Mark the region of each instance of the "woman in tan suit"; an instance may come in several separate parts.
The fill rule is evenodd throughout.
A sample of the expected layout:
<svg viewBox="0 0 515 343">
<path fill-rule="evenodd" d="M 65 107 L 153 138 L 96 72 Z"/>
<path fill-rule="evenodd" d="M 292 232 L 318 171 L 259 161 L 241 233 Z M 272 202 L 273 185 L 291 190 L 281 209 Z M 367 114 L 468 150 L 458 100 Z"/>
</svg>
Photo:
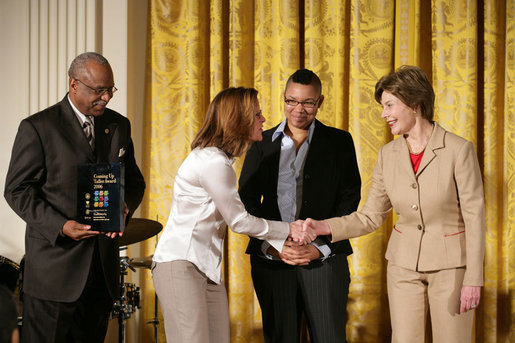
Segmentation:
<svg viewBox="0 0 515 343">
<path fill-rule="evenodd" d="M 392 134 L 401 136 L 380 149 L 367 201 L 362 209 L 347 216 L 320 221 L 309 219 L 303 225 L 312 227 L 321 235 L 330 235 L 333 242 L 364 235 L 379 228 L 391 210 L 395 210 L 398 219 L 393 228 L 386 254 L 388 262 L 387 281 L 392 329 L 392 342 L 424 342 L 426 317 L 428 308 L 431 316 L 433 342 L 463 342 L 470 343 L 473 320 L 473 311 L 479 304 L 481 287 L 483 283 L 483 267 L 485 230 L 483 186 L 477 157 L 472 143 L 447 131 L 433 121 L 434 92 L 426 75 L 419 67 L 405 66 L 381 78 L 376 85 L 375 98 L 383 107 L 382 116 L 390 127 Z"/>
</svg>

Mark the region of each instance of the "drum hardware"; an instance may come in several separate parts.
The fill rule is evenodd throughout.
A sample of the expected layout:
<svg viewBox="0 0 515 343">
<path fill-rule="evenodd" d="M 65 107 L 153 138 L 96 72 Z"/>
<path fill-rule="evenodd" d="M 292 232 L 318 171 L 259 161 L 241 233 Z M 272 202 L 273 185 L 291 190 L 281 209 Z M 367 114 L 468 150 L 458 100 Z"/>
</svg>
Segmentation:
<svg viewBox="0 0 515 343">
<path fill-rule="evenodd" d="M 124 319 L 129 319 L 132 313 L 134 313 L 136 309 L 140 309 L 140 288 L 134 284 L 130 283 L 125 283 L 126 295 L 122 297 L 114 302 L 112 311 L 111 318 L 119 318 L 119 316 L 123 316 Z"/>
<path fill-rule="evenodd" d="M 153 255 L 145 257 L 133 258 L 128 261 L 132 267 L 140 268 L 151 269 Z M 154 318 L 153 318 L 145 323 L 153 325 L 154 329 L 154 342 L 157 343 L 159 319 L 158 318 L 158 300 L 157 295 L 154 291 Z M 157 240 L 157 234 L 156 236 L 156 242 Z"/>
<path fill-rule="evenodd" d="M 21 330 L 22 323 L 23 319 L 22 315 L 23 313 L 23 294 L 22 290 L 23 284 L 23 273 L 25 257 L 22 258 L 20 264 L 18 264 L 6 257 L 0 255 L 0 284 L 8 288 L 13 294 L 17 304 L 18 315 L 17 320 L 17 324 L 19 329 Z"/>
<path fill-rule="evenodd" d="M 136 308 L 139 309 L 141 308 L 140 303 L 140 288 L 138 287 L 134 284 L 130 283 L 126 283 L 126 290 L 127 296 L 126 296 L 129 309 L 133 309 L 132 310 L 131 314 Z"/>
<path fill-rule="evenodd" d="M 158 301 L 157 294 L 155 291 L 155 295 L 154 299 L 155 301 L 154 308 L 154 312 L 155 316 L 149 321 L 147 321 L 147 324 L 149 324 L 153 325 L 154 329 L 154 342 L 157 343 L 158 341 L 158 327 L 159 323 L 158 314 Z"/>
<path fill-rule="evenodd" d="M 149 255 L 151 256 L 143 257 L 131 258 L 129 262 L 132 267 L 149 269 L 150 270 L 151 269 L 152 259 L 153 255 Z"/>
<path fill-rule="evenodd" d="M 141 308 L 140 303 L 140 288 L 133 284 L 125 282 L 125 277 L 128 273 L 127 268 L 135 272 L 137 268 L 142 268 L 151 269 L 152 255 L 147 257 L 131 258 L 124 256 L 120 256 L 120 298 L 113 303 L 112 317 L 118 317 L 119 343 L 124 342 L 125 326 L 125 320 L 129 319 L 132 313 Z M 162 229 L 162 224 L 156 221 L 140 218 L 131 218 L 128 224 L 118 242 L 120 246 L 119 251 L 126 250 L 128 245 L 143 241 L 155 235 L 157 240 L 157 235 Z M 155 317 L 148 323 L 153 323 L 154 329 L 155 342 L 157 342 L 157 326 L 159 322 L 157 318 L 157 294 L 155 297 Z"/>
<path fill-rule="evenodd" d="M 121 246 L 133 244 L 147 239 L 158 234 L 162 229 L 163 226 L 159 222 L 148 219 L 138 218 L 131 218 L 121 237 L 119 239 L 119 245 Z"/>
<path fill-rule="evenodd" d="M 136 308 L 140 309 L 139 298 L 139 287 L 137 287 L 133 284 L 125 283 L 125 277 L 127 274 L 127 267 L 133 271 L 136 270 L 130 265 L 129 258 L 128 256 L 120 257 L 120 298 L 114 301 L 112 315 L 118 317 L 118 321 L 119 343 L 124 342 L 125 326 L 125 320 L 129 319 L 132 313 L 135 312 Z"/>
<path fill-rule="evenodd" d="M 143 268 L 151 270 L 153 254 L 149 256 L 133 258 L 129 260 L 130 266 L 137 268 Z M 150 320 L 145 323 L 153 325 L 154 329 L 154 342 L 157 343 L 158 341 L 158 327 L 159 323 L 158 312 L 158 301 L 157 294 L 158 293 L 154 292 L 154 317 Z M 156 242 L 156 247 L 158 240 L 158 235 L 156 232 L 155 236 Z"/>
<path fill-rule="evenodd" d="M 153 325 L 154 331 L 154 343 L 158 343 L 158 327 L 159 323 L 158 314 L 158 299 L 157 294 L 154 290 L 154 318 L 146 323 L 149 324 Z M 158 241 L 158 234 L 156 234 L 155 237 L 155 247 L 157 247 Z M 147 268 L 151 269 L 152 259 L 153 255 L 148 257 L 150 257 L 150 266 Z M 155 218 L 158 220 L 158 217 Z"/>
<path fill-rule="evenodd" d="M 16 263 L 11 260 L 10 259 L 0 255 L 0 284 L 5 285 L 12 292 L 14 292 L 16 288 L 19 283 L 20 273 L 20 266 Z"/>
</svg>

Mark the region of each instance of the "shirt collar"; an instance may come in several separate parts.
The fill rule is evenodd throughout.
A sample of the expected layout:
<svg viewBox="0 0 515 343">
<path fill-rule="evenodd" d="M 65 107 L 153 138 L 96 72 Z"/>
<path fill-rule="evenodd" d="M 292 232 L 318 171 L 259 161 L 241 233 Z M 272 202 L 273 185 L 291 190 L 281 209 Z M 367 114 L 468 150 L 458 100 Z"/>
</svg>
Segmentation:
<svg viewBox="0 0 515 343">
<path fill-rule="evenodd" d="M 286 117 L 279 125 L 272 135 L 272 141 L 275 141 L 279 136 L 283 136 L 287 121 Z M 312 124 L 309 126 L 308 131 L 308 135 L 307 140 L 308 144 L 310 144 L 312 139 L 313 134 L 316 120 L 313 120 Z"/>
<path fill-rule="evenodd" d="M 82 126 L 87 119 L 86 120 L 86 115 L 85 115 L 82 113 L 76 108 L 68 95 L 67 97 L 70 104 L 75 114 L 81 125 Z M 91 121 L 93 124 L 94 126 L 94 118 L 93 116 L 89 116 Z"/>
</svg>

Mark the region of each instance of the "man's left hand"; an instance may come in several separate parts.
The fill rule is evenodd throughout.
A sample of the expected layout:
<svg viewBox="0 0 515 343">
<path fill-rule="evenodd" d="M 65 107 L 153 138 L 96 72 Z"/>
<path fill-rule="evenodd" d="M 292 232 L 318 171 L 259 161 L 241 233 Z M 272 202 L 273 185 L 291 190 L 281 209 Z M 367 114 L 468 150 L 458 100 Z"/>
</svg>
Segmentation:
<svg viewBox="0 0 515 343">
<path fill-rule="evenodd" d="M 106 236 L 112 239 L 116 237 L 116 236 L 120 236 L 120 238 L 123 234 L 123 232 L 103 232 L 105 236 Z"/>
<path fill-rule="evenodd" d="M 129 210 L 128 206 L 126 202 L 124 202 L 124 220 L 125 224 L 127 221 L 127 217 L 129 213 Z"/>
<path fill-rule="evenodd" d="M 120 236 L 120 238 L 123 234 L 123 232 L 104 232 L 104 234 L 108 237 L 112 239 L 116 237 L 116 236 Z M 126 222 L 126 219 L 129 212 L 129 209 L 125 201 L 124 203 L 124 222 Z"/>
</svg>

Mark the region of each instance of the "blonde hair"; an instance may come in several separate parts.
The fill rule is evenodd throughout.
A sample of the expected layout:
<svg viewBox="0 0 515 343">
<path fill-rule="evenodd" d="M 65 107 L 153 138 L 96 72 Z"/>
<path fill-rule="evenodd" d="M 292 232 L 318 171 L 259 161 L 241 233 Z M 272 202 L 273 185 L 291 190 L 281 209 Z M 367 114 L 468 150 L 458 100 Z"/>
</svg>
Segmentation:
<svg viewBox="0 0 515 343">
<path fill-rule="evenodd" d="M 254 111 L 254 107 L 257 102 L 258 91 L 253 88 L 236 87 L 231 87 L 219 92 L 212 101 L 209 106 L 202 126 L 191 144 L 191 149 L 209 147 L 217 147 L 224 151 L 230 157 L 236 157 L 241 155 L 247 151 L 251 144 L 250 137 L 256 118 Z"/>
</svg>

